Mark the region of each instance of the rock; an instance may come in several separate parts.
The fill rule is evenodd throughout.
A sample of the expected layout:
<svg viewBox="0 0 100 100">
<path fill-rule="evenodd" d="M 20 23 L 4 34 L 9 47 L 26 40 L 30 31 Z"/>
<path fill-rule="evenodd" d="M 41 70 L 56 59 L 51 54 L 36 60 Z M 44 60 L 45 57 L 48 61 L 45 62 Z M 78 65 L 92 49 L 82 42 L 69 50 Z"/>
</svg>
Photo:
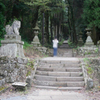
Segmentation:
<svg viewBox="0 0 100 100">
<path fill-rule="evenodd" d="M 87 87 L 85 88 L 89 89 L 93 88 L 93 81 L 90 77 L 88 80 L 87 78 Z"/>
<path fill-rule="evenodd" d="M 16 88 L 17 89 L 24 89 L 25 90 L 26 85 L 27 87 L 27 83 L 25 82 L 15 82 L 11 84 L 13 85 L 12 86 Z"/>
<path fill-rule="evenodd" d="M 30 87 L 32 86 L 32 80 L 31 76 L 28 76 L 26 79 L 27 86 Z"/>
</svg>

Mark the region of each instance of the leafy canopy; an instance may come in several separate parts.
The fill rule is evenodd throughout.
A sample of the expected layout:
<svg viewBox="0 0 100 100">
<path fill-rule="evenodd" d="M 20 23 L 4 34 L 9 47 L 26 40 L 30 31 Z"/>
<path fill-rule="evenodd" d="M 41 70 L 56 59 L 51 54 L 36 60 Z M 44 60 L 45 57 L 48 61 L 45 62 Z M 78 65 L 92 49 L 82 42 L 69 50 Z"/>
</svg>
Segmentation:
<svg viewBox="0 0 100 100">
<path fill-rule="evenodd" d="M 84 3 L 83 13 L 83 17 L 86 23 L 90 25 L 88 26 L 93 26 L 94 25 L 99 28 L 100 28 L 100 0 L 85 0 Z"/>
</svg>

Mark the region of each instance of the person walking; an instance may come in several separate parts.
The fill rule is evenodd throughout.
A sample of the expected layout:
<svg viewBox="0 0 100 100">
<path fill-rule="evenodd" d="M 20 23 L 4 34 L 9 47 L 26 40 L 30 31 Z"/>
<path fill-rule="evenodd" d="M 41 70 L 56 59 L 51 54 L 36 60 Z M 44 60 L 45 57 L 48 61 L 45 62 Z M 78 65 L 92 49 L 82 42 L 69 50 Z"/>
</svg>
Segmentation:
<svg viewBox="0 0 100 100">
<path fill-rule="evenodd" d="M 57 55 L 58 44 L 59 42 L 57 39 L 56 35 L 53 41 L 53 56 L 56 57 Z"/>
</svg>

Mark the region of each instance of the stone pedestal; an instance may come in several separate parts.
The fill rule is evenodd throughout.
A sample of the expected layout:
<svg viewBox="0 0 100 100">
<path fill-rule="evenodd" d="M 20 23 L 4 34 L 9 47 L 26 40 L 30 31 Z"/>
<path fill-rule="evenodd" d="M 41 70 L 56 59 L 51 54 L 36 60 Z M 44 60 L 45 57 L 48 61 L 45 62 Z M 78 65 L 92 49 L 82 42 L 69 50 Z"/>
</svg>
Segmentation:
<svg viewBox="0 0 100 100">
<path fill-rule="evenodd" d="M 23 51 L 23 46 L 24 42 L 21 41 L 21 36 L 19 35 L 5 35 L 5 36 L 4 40 L 1 40 L 1 43 L 2 45 L 0 49 L 0 54 L 5 56 L 14 57 L 25 57 Z"/>
<path fill-rule="evenodd" d="M 85 45 L 83 46 L 85 47 L 82 47 L 78 48 L 78 55 L 85 56 L 90 56 L 90 57 L 94 56 L 98 56 L 98 47 L 94 45 L 93 41 L 92 43 L 91 34 L 91 29 L 88 28 L 86 29 L 87 33 L 86 34 L 88 35 L 86 41 Z"/>
<path fill-rule="evenodd" d="M 40 46 L 40 42 L 38 37 L 36 33 L 35 36 L 32 42 L 30 43 L 33 44 L 34 47 L 36 47 Z"/>
</svg>

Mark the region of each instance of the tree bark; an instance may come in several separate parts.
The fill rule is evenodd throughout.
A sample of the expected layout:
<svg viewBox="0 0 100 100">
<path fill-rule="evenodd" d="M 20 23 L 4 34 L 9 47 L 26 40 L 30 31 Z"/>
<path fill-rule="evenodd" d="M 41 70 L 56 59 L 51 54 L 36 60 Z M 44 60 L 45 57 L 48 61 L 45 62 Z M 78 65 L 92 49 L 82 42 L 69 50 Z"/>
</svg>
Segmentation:
<svg viewBox="0 0 100 100">
<path fill-rule="evenodd" d="M 49 14 L 48 10 L 45 14 L 45 29 L 47 42 L 49 45 Z"/>
</svg>

